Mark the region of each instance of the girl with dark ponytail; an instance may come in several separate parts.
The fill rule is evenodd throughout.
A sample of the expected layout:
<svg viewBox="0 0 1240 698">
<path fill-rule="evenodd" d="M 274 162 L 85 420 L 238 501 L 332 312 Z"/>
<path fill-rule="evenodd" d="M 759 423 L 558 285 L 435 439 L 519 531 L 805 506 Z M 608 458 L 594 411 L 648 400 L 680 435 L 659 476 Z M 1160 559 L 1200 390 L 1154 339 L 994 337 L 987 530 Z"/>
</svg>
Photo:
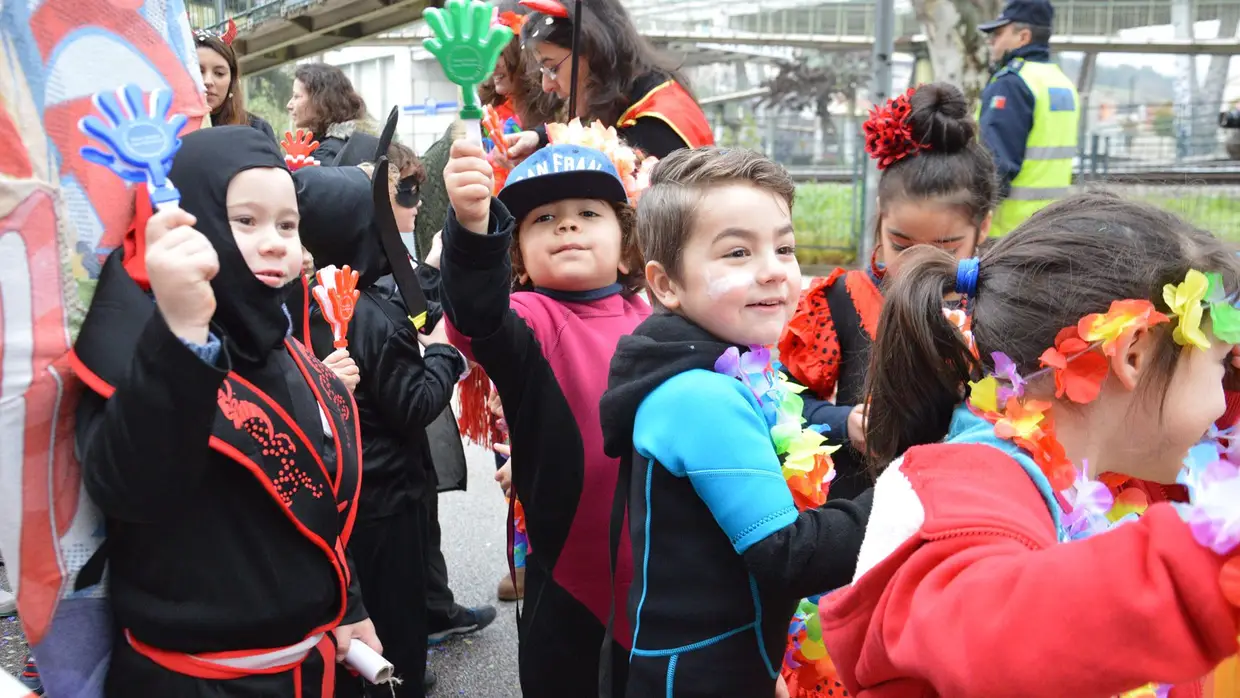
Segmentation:
<svg viewBox="0 0 1240 698">
<path fill-rule="evenodd" d="M 889 274 L 899 273 L 903 251 L 921 245 L 937 247 L 960 259 L 970 257 L 987 234 L 995 200 L 996 172 L 989 154 L 977 139 L 977 127 L 962 91 L 947 83 L 925 84 L 873 111 L 865 126 L 868 152 L 880 169 L 874 255 L 863 270 L 838 269 L 810 284 L 779 344 L 780 358 L 792 376 L 820 400 L 806 400 L 805 416 L 811 423 L 828 425 L 827 439 L 844 447 L 834 455 L 838 475 L 832 484 L 832 497 L 852 498 L 872 484 L 865 471 L 862 408 L 865 372 L 883 301 L 882 287 Z"/>
<path fill-rule="evenodd" d="M 828 425 L 827 440 L 843 447 L 833 455 L 837 473 L 830 490 L 831 499 L 854 499 L 874 483 L 865 466 L 864 385 L 871 344 L 877 330 L 885 282 L 900 270 L 905 251 L 916 246 L 933 246 L 959 258 L 971 257 L 987 235 L 996 189 L 996 171 L 989 154 L 980 144 L 964 93 L 948 83 L 925 84 L 873 111 L 865 126 L 868 152 L 880 168 L 874 254 L 864 270 L 838 269 L 810 285 L 779 344 L 780 357 L 794 380 L 808 387 L 803 415 L 810 423 Z M 788 658 L 783 671 L 792 698 L 814 698 L 843 695 L 843 688 L 820 660 L 804 622 L 817 612 L 815 598 L 803 602 L 791 630 Z M 947 301 L 948 311 L 960 323 L 966 319 L 958 301 Z M 935 301 L 941 309 L 945 303 L 942 293 Z"/>
<path fill-rule="evenodd" d="M 849 692 L 864 695 L 882 683 L 884 696 L 1060 696 L 1201 695 L 1197 681 L 1237 650 L 1240 594 L 1240 470 L 1215 424 L 1226 410 L 1225 385 L 1237 371 L 1236 345 L 1240 340 L 1240 267 L 1232 249 L 1162 210 L 1097 193 L 1064 200 L 1043 210 L 976 258 L 962 260 L 926 245 L 903 256 L 884 305 L 869 372 L 867 450 L 882 470 L 853 585 L 822 601 L 822 637 Z M 1152 502 L 1140 488 L 1114 492 L 1133 479 L 1187 485 L 1190 503 Z M 944 294 L 961 295 L 971 308 L 972 338 L 967 338 L 941 311 Z"/>
</svg>

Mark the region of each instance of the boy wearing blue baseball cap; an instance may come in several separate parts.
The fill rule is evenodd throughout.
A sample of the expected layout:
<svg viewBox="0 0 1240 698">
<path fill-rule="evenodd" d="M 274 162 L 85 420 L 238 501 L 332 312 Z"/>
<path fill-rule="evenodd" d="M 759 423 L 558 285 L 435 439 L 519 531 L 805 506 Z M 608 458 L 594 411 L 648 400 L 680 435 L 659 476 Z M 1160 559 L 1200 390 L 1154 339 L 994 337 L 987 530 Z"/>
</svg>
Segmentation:
<svg viewBox="0 0 1240 698">
<path fill-rule="evenodd" d="M 637 157 L 611 133 L 602 150 L 566 143 L 552 144 L 515 167 L 497 197 L 492 197 L 494 175 L 480 146 L 462 140 L 453 144 L 444 179 L 451 206 L 443 232 L 442 298 L 453 342 L 482 366 L 500 394 L 513 450 L 512 485 L 524 508 L 529 551 L 526 561 L 525 598 L 532 601 L 519 617 L 521 685 L 524 695 L 582 698 L 599 696 L 600 656 L 612 603 L 624 609 L 633 572 L 626 534 L 612 587 L 608 535 L 619 461 L 604 454 L 597 407 L 607 384 L 609 363 L 619 340 L 649 315 L 651 309 L 638 294 L 644 273 L 635 238 L 635 215 L 629 196 Z M 614 647 L 609 644 L 611 695 L 624 695 L 630 632 L 625 614 L 618 614 Z M 599 130 L 572 131 L 598 143 Z"/>
</svg>

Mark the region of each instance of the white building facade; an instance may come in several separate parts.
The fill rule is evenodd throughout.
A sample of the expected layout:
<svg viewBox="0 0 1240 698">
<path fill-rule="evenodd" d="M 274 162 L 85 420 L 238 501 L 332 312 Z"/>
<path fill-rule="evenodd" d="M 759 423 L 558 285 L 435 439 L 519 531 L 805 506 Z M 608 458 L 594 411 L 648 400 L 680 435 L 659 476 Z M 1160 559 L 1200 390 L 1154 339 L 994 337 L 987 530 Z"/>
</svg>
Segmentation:
<svg viewBox="0 0 1240 698">
<path fill-rule="evenodd" d="M 420 154 L 442 137 L 451 124 L 459 108 L 459 92 L 457 86 L 447 81 L 438 62 L 422 48 L 414 30 L 385 36 L 381 45 L 357 44 L 323 54 L 321 61 L 339 67 L 349 78 L 365 102 L 372 117 L 381 124 L 393 106 L 401 107 L 401 115 L 397 131 L 398 139 Z M 396 37 L 407 32 L 409 45 L 397 45 L 406 39 Z"/>
</svg>

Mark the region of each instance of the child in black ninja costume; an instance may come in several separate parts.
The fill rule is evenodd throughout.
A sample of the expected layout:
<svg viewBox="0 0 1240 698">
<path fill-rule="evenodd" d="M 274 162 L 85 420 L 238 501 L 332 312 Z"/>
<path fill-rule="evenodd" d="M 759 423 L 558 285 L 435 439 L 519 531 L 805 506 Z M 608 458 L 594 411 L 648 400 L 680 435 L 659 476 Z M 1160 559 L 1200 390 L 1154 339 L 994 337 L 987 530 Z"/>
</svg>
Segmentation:
<svg viewBox="0 0 1240 698">
<path fill-rule="evenodd" d="M 347 333 L 348 351 L 360 370 L 360 383 L 355 391 L 364 459 L 364 476 L 352 549 L 367 609 L 385 642 L 385 658 L 394 665 L 399 683 L 382 687 L 374 695 L 423 696 L 428 631 L 426 597 L 429 513 L 425 504 L 426 489 L 437 487 L 426 428 L 446 409 L 458 379 L 468 370 L 463 355 L 448 343 L 445 323 L 438 321 L 427 335 L 418 332 L 409 319 L 410 313 L 393 278 L 392 267 L 381 242 L 379 225 L 396 226 L 391 207 L 376 211 L 370 177 L 359 167 L 309 167 L 294 173 L 302 216 L 302 242 L 320 265 L 348 266 L 359 274 L 356 289 L 360 292 Z M 310 331 L 316 354 L 326 356 L 334 350 L 333 332 L 317 301 L 310 309 Z M 341 684 L 340 697 L 362 695 L 354 685 Z M 437 312 L 428 322 L 440 319 Z"/>
<path fill-rule="evenodd" d="M 129 698 L 137 694 L 183 698 L 328 698 L 334 694 L 336 666 L 354 637 L 382 652 L 364 607 L 346 547 L 355 522 L 361 465 L 354 404 L 345 385 L 293 338 L 283 301 L 288 283 L 296 281 L 301 264 L 297 203 L 292 179 L 273 140 L 246 126 L 209 128 L 186 135 L 168 176 L 181 190 L 181 208 L 158 212 L 143 225 L 142 256 L 118 250 L 107 259 L 71 360 L 87 388 L 77 411 L 77 445 L 85 488 L 106 516 L 110 599 L 118 631 L 104 692 L 111 698 Z"/>
</svg>

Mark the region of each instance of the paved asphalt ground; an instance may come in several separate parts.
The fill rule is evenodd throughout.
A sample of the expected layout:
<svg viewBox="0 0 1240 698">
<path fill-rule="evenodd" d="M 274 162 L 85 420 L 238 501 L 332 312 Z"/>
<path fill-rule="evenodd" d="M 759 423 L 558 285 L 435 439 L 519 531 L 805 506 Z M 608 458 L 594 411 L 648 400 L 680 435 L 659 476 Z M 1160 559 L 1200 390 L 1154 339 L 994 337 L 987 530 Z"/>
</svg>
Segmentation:
<svg viewBox="0 0 1240 698">
<path fill-rule="evenodd" d="M 506 569 L 503 525 L 506 507 L 498 486 L 493 482 L 494 460 L 492 455 L 480 449 L 467 447 L 470 486 L 467 492 L 454 492 L 440 496 L 440 513 L 444 549 L 452 587 L 458 602 L 467 605 L 494 603 L 496 583 Z M 491 626 L 473 636 L 455 639 L 429 651 L 429 663 L 440 678 L 431 695 L 437 698 L 464 696 L 475 698 L 516 698 L 521 696 L 517 676 L 517 637 L 513 604 L 498 605 L 499 616 Z M 18 675 L 24 665 L 26 649 L 20 626 L 15 618 L 2 618 L 0 622 L 0 665 L 11 674 Z M 8 589 L 4 568 L 0 566 L 0 583 Z"/>
</svg>

